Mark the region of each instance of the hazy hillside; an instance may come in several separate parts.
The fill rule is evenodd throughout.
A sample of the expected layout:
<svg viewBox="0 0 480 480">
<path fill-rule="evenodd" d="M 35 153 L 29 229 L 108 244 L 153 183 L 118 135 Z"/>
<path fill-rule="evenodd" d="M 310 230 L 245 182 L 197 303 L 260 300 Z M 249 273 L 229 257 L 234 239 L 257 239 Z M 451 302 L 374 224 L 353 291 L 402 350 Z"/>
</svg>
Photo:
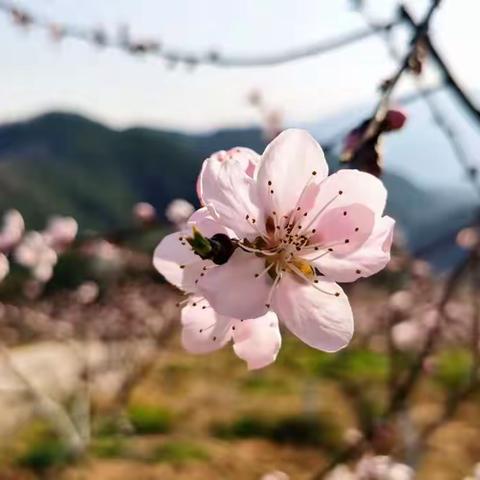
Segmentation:
<svg viewBox="0 0 480 480">
<path fill-rule="evenodd" d="M 132 204 L 142 200 L 150 202 L 162 212 L 169 201 L 178 196 L 195 202 L 195 181 L 201 161 L 211 152 L 239 145 L 248 146 L 260 151 L 264 148 L 260 131 L 255 129 L 225 130 L 209 135 L 187 135 L 171 132 L 140 128 L 116 131 L 77 115 L 58 113 L 51 113 L 26 122 L 11 124 L 0 127 L 0 209 L 14 207 L 21 210 L 32 227 L 42 226 L 45 216 L 52 213 L 72 214 L 78 219 L 82 228 L 107 228 L 114 225 L 124 225 L 129 221 Z M 390 173 L 384 179 L 390 193 L 388 210 L 405 231 L 412 249 L 417 250 L 441 238 L 435 250 L 430 252 L 439 264 L 449 264 L 459 254 L 452 247 L 452 236 L 458 227 L 467 225 L 473 213 L 471 200 L 455 191 L 425 191 L 406 178 Z"/>
</svg>

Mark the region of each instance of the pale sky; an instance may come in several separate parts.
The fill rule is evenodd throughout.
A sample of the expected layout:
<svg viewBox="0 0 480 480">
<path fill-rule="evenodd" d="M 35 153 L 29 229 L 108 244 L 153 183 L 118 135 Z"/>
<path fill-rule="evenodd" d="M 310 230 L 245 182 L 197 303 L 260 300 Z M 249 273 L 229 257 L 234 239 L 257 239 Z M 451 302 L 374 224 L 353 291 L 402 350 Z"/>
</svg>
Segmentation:
<svg viewBox="0 0 480 480">
<path fill-rule="evenodd" d="M 66 40 L 60 45 L 54 45 L 45 33 L 34 30 L 21 33 L 3 14 L 0 18 L 0 123 L 55 109 L 78 111 L 117 127 L 141 124 L 157 127 L 199 130 L 258 123 L 258 115 L 245 100 L 252 88 L 261 90 L 270 106 L 282 108 L 290 125 L 314 120 L 375 98 L 378 81 L 392 74 L 394 66 L 381 39 L 373 38 L 328 54 L 272 68 L 225 69 L 213 67 L 200 67 L 191 73 L 183 66 L 171 71 L 157 58 L 133 58 L 118 51 L 98 49 L 75 40 Z M 215 48 L 226 54 L 257 54 L 278 52 L 365 27 L 365 19 L 351 9 L 348 0 L 246 0 L 238 1 L 216 0 L 24 0 L 18 4 L 53 20 L 88 26 L 103 25 L 108 31 L 115 32 L 119 24 L 129 23 L 134 38 L 155 36 L 171 47 L 199 51 Z M 478 62 L 480 3 L 476 0 L 444 0 L 433 21 L 432 37 L 468 89 L 480 89 L 480 70 Z M 377 20 L 391 19 L 396 4 L 394 0 L 366 0 L 368 13 Z M 419 16 L 430 2 L 422 0 L 406 1 Z M 398 46 L 404 45 L 407 31 L 398 28 L 395 35 Z M 430 71 L 428 77 L 434 81 L 435 77 Z M 410 88 L 406 81 L 402 90 Z"/>
</svg>

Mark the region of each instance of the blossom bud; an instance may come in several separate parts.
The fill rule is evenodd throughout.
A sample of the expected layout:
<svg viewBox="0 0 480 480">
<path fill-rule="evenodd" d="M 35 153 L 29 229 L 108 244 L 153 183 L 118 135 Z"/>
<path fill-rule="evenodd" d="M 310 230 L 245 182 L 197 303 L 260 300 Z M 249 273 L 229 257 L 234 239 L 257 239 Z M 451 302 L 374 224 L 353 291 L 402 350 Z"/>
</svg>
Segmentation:
<svg viewBox="0 0 480 480">
<path fill-rule="evenodd" d="M 474 248 L 480 244 L 480 235 L 478 229 L 471 227 L 462 229 L 457 235 L 456 240 L 457 245 L 464 249 L 470 250 Z"/>
<path fill-rule="evenodd" d="M 133 215 L 135 220 L 142 224 L 148 224 L 154 222 L 157 216 L 155 208 L 150 203 L 144 202 L 140 202 L 135 204 L 133 208 Z"/>
<path fill-rule="evenodd" d="M 385 131 L 390 131 L 397 130 L 401 129 L 404 125 L 407 119 L 406 114 L 400 110 L 396 109 L 392 109 L 387 112 L 384 122 L 385 122 Z"/>
<path fill-rule="evenodd" d="M 187 201 L 183 199 L 174 199 L 167 207 L 165 213 L 166 218 L 173 224 L 180 228 L 182 227 L 194 211 L 194 207 Z"/>
</svg>

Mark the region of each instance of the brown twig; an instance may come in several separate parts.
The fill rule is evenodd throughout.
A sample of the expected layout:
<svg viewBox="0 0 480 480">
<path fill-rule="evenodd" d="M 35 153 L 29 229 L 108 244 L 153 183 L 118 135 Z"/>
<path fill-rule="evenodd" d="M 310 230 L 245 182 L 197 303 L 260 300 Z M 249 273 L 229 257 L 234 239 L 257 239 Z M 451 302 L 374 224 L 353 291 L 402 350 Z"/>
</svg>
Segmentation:
<svg viewBox="0 0 480 480">
<path fill-rule="evenodd" d="M 26 28 L 33 26 L 48 31 L 57 42 L 63 38 L 72 38 L 101 47 L 115 48 L 133 56 L 137 56 L 146 54 L 156 56 L 173 65 L 178 63 L 193 67 L 199 65 L 210 65 L 220 67 L 267 67 L 286 63 L 309 57 L 316 56 L 356 43 L 370 37 L 379 31 L 390 30 L 401 23 L 402 19 L 398 18 L 390 22 L 375 25 L 373 29 L 363 29 L 352 32 L 346 35 L 314 43 L 284 52 L 260 56 L 237 56 L 224 54 L 214 49 L 201 53 L 184 51 L 163 46 L 160 40 L 135 41 L 130 39 L 125 31 L 119 39 L 109 37 L 103 29 L 93 28 L 89 29 L 72 25 L 60 24 L 51 20 L 47 20 L 17 7 L 14 2 L 0 0 L 0 10 L 11 16 L 17 25 Z"/>
</svg>

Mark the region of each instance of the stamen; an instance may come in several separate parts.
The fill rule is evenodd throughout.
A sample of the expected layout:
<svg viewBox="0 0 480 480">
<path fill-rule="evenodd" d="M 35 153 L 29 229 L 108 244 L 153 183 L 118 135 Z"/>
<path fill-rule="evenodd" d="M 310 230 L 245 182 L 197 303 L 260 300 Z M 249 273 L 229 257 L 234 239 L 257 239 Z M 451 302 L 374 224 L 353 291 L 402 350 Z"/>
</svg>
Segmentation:
<svg viewBox="0 0 480 480">
<path fill-rule="evenodd" d="M 337 296 L 341 295 L 337 292 L 329 292 L 322 289 L 316 285 L 316 280 L 311 280 L 302 273 L 295 265 L 291 264 L 289 264 L 289 268 L 304 280 L 306 281 L 317 290 L 325 294 L 333 296 Z"/>
<path fill-rule="evenodd" d="M 342 193 L 338 192 L 340 193 L 336 195 L 323 206 L 314 216 L 311 220 L 304 228 L 304 230 L 308 230 L 324 212 L 338 197 Z"/>
<path fill-rule="evenodd" d="M 257 273 L 254 275 L 256 279 L 262 276 L 268 272 L 274 265 L 275 267 L 275 263 L 271 263 L 269 266 L 264 269 L 261 273 Z"/>
<path fill-rule="evenodd" d="M 265 306 L 270 309 L 273 296 L 273 294 L 275 289 L 282 277 L 282 273 L 279 273 L 279 267 L 277 263 L 276 266 L 275 264 L 276 269 L 275 271 L 276 275 L 275 279 L 270 289 Z"/>
<path fill-rule="evenodd" d="M 327 250 L 312 259 L 308 259 L 309 262 L 312 262 L 317 260 L 332 252 L 329 250 Z"/>
<path fill-rule="evenodd" d="M 238 245 L 243 249 L 249 252 L 262 254 L 263 255 L 268 256 L 272 256 L 277 254 L 277 252 L 275 251 L 271 252 L 267 250 L 263 250 L 257 249 L 247 246 L 240 242 L 238 242 Z"/>
</svg>

